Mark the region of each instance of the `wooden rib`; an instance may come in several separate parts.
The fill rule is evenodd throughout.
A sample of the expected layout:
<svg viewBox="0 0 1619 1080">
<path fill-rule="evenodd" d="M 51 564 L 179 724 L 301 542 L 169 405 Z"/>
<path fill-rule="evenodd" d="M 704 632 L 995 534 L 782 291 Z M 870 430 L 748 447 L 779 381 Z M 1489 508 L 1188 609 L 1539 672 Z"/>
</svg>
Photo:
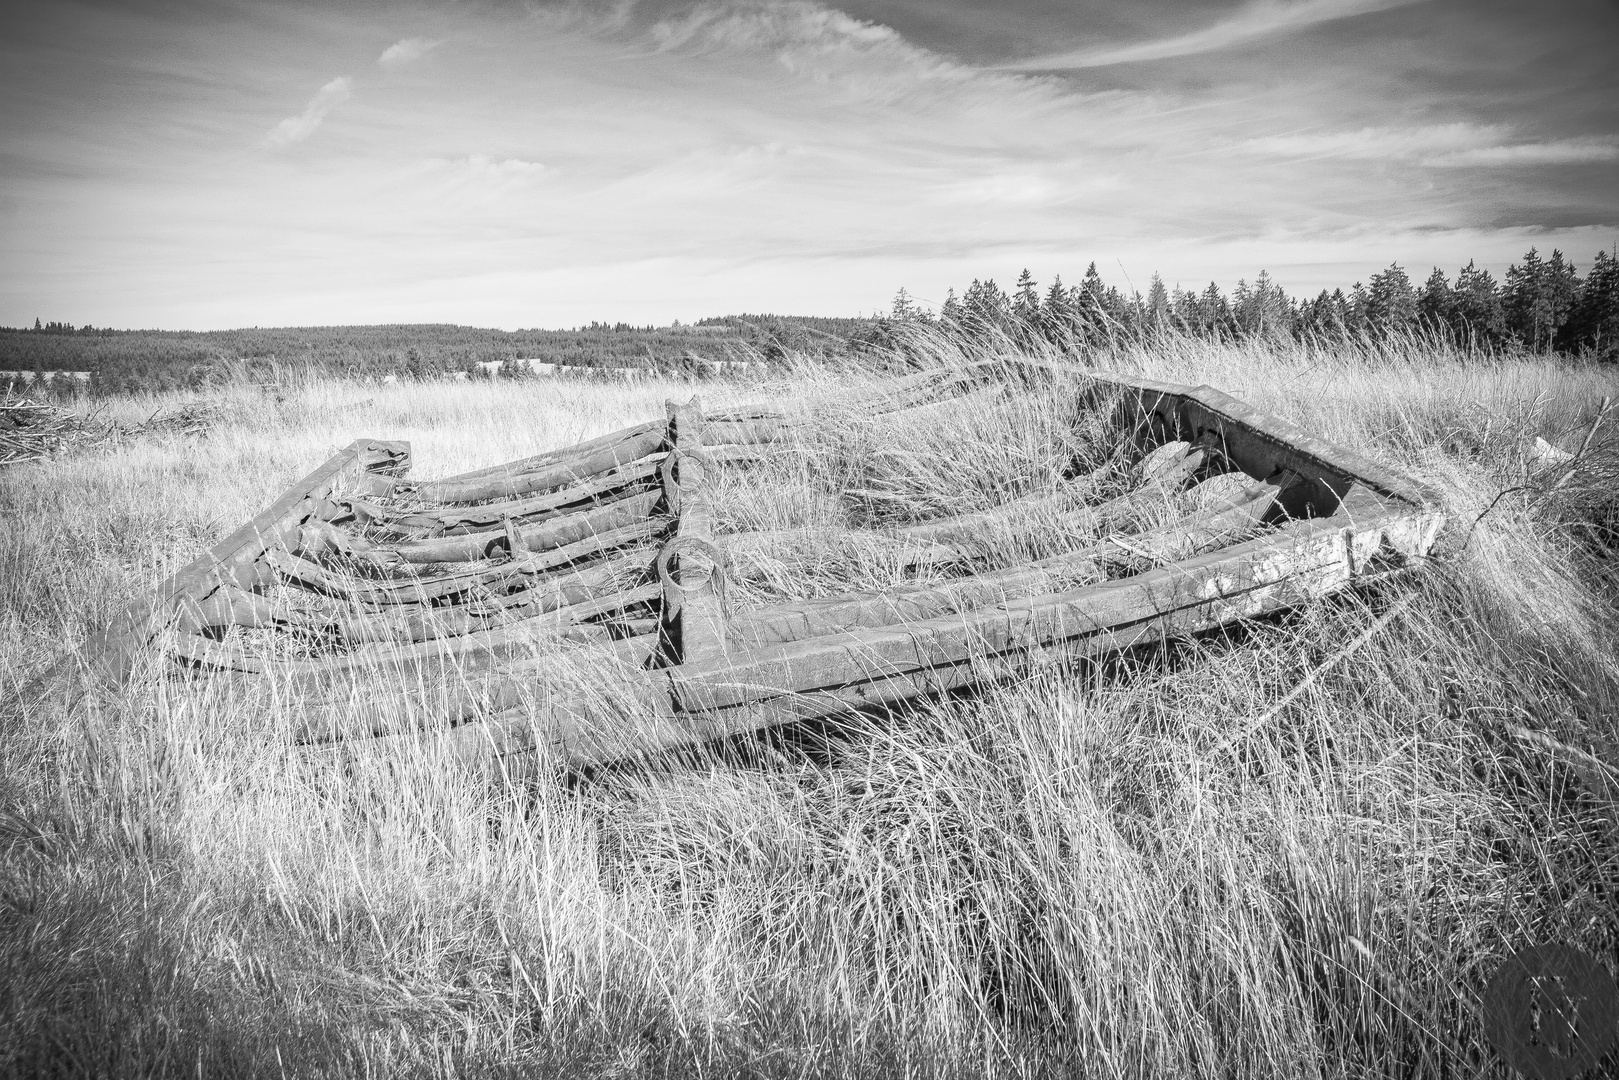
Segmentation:
<svg viewBox="0 0 1619 1080">
<path fill-rule="evenodd" d="M 364 504 L 354 504 L 355 517 L 369 527 L 390 527 L 404 533 L 402 539 L 419 539 L 421 530 L 439 530 L 445 535 L 499 529 L 506 519 L 520 519 L 559 512 L 580 503 L 609 501 L 601 497 L 641 484 L 655 476 L 662 459 L 660 455 L 640 460 L 597 477 L 533 498 L 491 502 L 469 507 L 442 509 L 426 508 L 404 511 Z"/>
<path fill-rule="evenodd" d="M 1167 528 L 1130 536 L 1126 546 L 1114 538 L 1056 557 L 931 588 L 907 588 L 776 605 L 753 610 L 733 621 L 732 632 L 738 641 L 754 645 L 800 640 L 849 628 L 904 623 L 1099 581 L 1107 578 L 1109 566 L 1144 556 L 1162 564 L 1191 557 L 1251 533 L 1271 510 L 1279 494 L 1298 479 L 1288 473 L 1271 481 L 1254 484 L 1234 503 L 1191 516 Z"/>
<path fill-rule="evenodd" d="M 368 740 L 402 732 L 402 727 L 419 730 L 450 728 L 523 707 L 525 703 L 546 692 L 544 677 L 557 669 L 557 656 L 510 661 L 486 672 L 476 672 L 447 684 L 410 686 L 393 698 L 379 700 L 369 684 L 342 685 L 330 680 L 320 688 L 323 711 L 306 722 L 294 737 L 296 742 L 317 744 L 346 740 Z M 656 620 L 644 634 L 614 640 L 564 644 L 562 653 L 578 665 L 584 653 L 593 665 L 597 659 L 622 666 L 625 676 L 645 668 L 658 645 Z"/>
<path fill-rule="evenodd" d="M 663 449 L 667 443 L 665 425 L 655 424 L 633 429 L 615 441 L 595 440 L 603 445 L 528 469 L 505 471 L 468 480 L 427 482 L 416 485 L 414 495 L 422 501 L 443 504 L 461 504 L 552 491 L 627 465 Z"/>
<path fill-rule="evenodd" d="M 627 495 L 602 503 L 592 509 L 551 518 L 518 530 L 524 549 L 531 554 L 580 543 L 646 519 L 663 497 L 659 491 Z M 482 560 L 507 549 L 503 536 L 479 532 L 451 535 L 378 547 L 381 557 L 395 556 L 411 564 Z"/>
<path fill-rule="evenodd" d="M 728 420 L 708 419 L 700 430 L 687 433 L 705 445 L 759 445 L 779 442 L 788 438 L 796 425 L 780 418 L 760 417 L 748 419 Z"/>
<path fill-rule="evenodd" d="M 646 434 L 663 430 L 663 420 L 657 420 L 639 424 L 574 444 L 528 457 L 481 468 L 443 478 L 435 483 L 444 484 L 460 484 L 514 476 L 542 469 L 635 439 Z"/>
<path fill-rule="evenodd" d="M 160 585 L 151 598 L 131 606 L 85 645 L 82 651 L 94 668 L 121 684 L 132 671 L 137 653 L 175 617 L 177 609 L 187 601 L 201 601 L 226 581 L 245 586 L 257 578 L 256 565 L 264 551 L 289 528 L 296 529 L 332 491 L 369 474 L 402 472 L 409 464 L 409 446 L 405 443 L 364 439 L 355 441 L 291 487 L 270 506 Z M 70 656 L 57 663 L 56 669 L 71 661 Z"/>
<path fill-rule="evenodd" d="M 1018 675 L 1043 658 L 1092 656 L 1260 615 L 1338 590 L 1356 580 L 1357 570 L 1382 552 L 1405 551 L 1421 540 L 1427 525 L 1410 508 L 1373 497 L 1362 501 L 1358 516 L 1295 523 L 1268 537 L 1133 578 L 1055 596 L 1034 598 L 980 612 L 910 625 L 840 634 L 747 654 L 743 662 L 685 666 L 632 675 L 622 680 L 623 709 L 605 720 L 587 702 L 555 698 L 537 710 L 512 709 L 444 733 L 438 746 L 451 757 L 482 764 L 539 751 L 539 760 L 578 766 L 666 750 L 793 720 L 821 717 Z"/>
<path fill-rule="evenodd" d="M 1021 514 L 1039 512 L 1043 510 L 1066 510 L 1082 498 L 1084 485 L 1067 485 L 1062 491 L 1037 493 L 1003 503 L 989 509 L 905 526 L 895 526 L 885 530 L 888 534 L 916 541 L 948 543 L 951 537 L 982 535 L 985 530 L 994 528 Z"/>
<path fill-rule="evenodd" d="M 519 653 L 542 637 L 578 641 L 605 640 L 610 636 L 604 627 L 589 624 L 585 621 L 657 599 L 661 592 L 655 583 L 623 591 L 603 598 L 538 614 L 497 628 L 481 630 L 455 637 L 364 650 L 339 657 L 304 660 L 274 660 L 226 650 L 207 640 L 186 635 L 177 635 L 176 655 L 202 666 L 238 671 L 273 672 L 279 675 L 327 675 L 350 671 L 384 671 L 420 662 L 456 658 L 464 660 L 475 654 L 495 660 Z"/>
<path fill-rule="evenodd" d="M 335 749 L 346 760 L 364 755 L 392 760 L 425 749 L 424 738 L 430 739 L 433 758 L 473 767 L 512 771 L 547 763 L 575 766 L 624 759 L 644 753 L 653 748 L 688 744 L 694 737 L 686 719 L 676 714 L 662 685 L 632 672 L 622 679 L 613 700 L 604 702 L 584 695 L 555 695 L 529 705 L 519 705 L 439 732 L 394 734 L 336 742 Z"/>
<path fill-rule="evenodd" d="M 1211 438 L 1237 467 L 1252 475 L 1268 475 L 1284 468 L 1299 474 L 1306 482 L 1287 494 L 1286 510 L 1295 517 L 1330 515 L 1356 481 L 1379 493 L 1394 496 L 1422 510 L 1434 535 L 1442 525 L 1442 499 L 1435 490 L 1346 447 L 1319 438 L 1292 423 L 1260 411 L 1209 386 L 1186 386 L 1108 372 L 1093 373 L 1098 385 L 1115 387 L 1130 392 L 1129 408 L 1156 430 L 1156 438 Z"/>
<path fill-rule="evenodd" d="M 845 539 L 885 546 L 900 565 L 907 569 L 918 570 L 958 567 L 970 561 L 970 554 L 960 546 L 929 540 L 877 532 L 851 532 L 827 530 L 827 542 L 835 543 Z M 807 539 L 815 539 L 821 530 L 806 528 L 787 528 L 730 533 L 723 536 L 728 555 L 735 559 L 746 559 L 756 556 L 758 549 L 781 543 L 802 543 Z"/>
<path fill-rule="evenodd" d="M 1402 508 L 1387 508 L 1380 519 L 1356 532 L 1339 520 L 1299 522 L 1261 539 L 1133 577 L 1066 593 L 1017 600 L 974 611 L 903 625 L 853 631 L 759 649 L 730 662 L 670 669 L 676 704 L 684 710 L 718 712 L 812 691 L 833 692 L 843 700 L 866 700 L 862 684 L 887 683 L 912 693 L 929 692 L 927 669 L 965 664 L 975 659 L 1102 635 L 1105 647 L 1113 647 L 1109 635 L 1145 630 L 1152 634 L 1201 629 L 1328 593 L 1352 581 L 1356 568 L 1382 549 L 1387 531 L 1418 527 Z M 872 700 L 886 700 L 880 690 Z"/>
<path fill-rule="evenodd" d="M 1182 488 L 1207 460 L 1207 452 L 1201 449 L 1190 451 L 1155 472 L 1142 487 L 1092 506 L 1086 506 L 1060 513 L 1056 523 L 1066 531 L 1080 533 L 1099 533 L 1107 531 L 1120 521 L 1134 516 Z M 1001 525 L 1018 513 L 1044 509 L 1059 510 L 1073 501 L 1072 492 L 1033 495 L 986 510 L 950 518 L 887 529 L 888 534 L 916 541 L 949 544 L 952 540 L 973 539 L 988 529 Z"/>
<path fill-rule="evenodd" d="M 336 572 L 282 550 L 266 552 L 265 562 L 286 579 L 311 586 L 330 595 L 343 597 L 359 602 L 380 605 L 426 603 L 483 587 L 549 572 L 588 559 L 600 557 L 631 544 L 656 538 L 670 526 L 667 518 L 652 518 L 607 531 L 562 547 L 526 554 L 523 558 L 432 577 L 383 580 L 362 579 Z"/>
<path fill-rule="evenodd" d="M 666 403 L 672 444 L 670 468 L 665 472 L 665 503 L 676 511 L 676 522 L 669 543 L 693 542 L 711 547 L 714 543 L 713 512 L 703 449 L 704 416 L 700 400 L 695 397 L 683 407 L 672 401 Z M 726 622 L 720 595 L 724 566 L 714 565 L 705 580 L 694 583 L 689 565 L 681 566 L 682 555 L 669 557 L 669 579 L 663 587 L 663 617 L 680 663 L 724 657 L 726 650 Z"/>
<path fill-rule="evenodd" d="M 622 591 L 619 579 L 630 568 L 648 570 L 648 556 L 644 551 L 632 561 L 614 560 L 614 566 L 592 569 L 549 580 L 504 597 L 480 598 L 475 604 L 438 607 L 422 605 L 395 605 L 379 611 L 349 610 L 300 610 L 288 603 L 227 586 L 184 612 L 181 628 L 192 633 L 231 626 L 256 627 L 286 626 L 323 634 L 335 634 L 351 646 L 369 642 L 415 642 L 463 634 L 507 624 L 537 615 L 610 597 Z"/>
</svg>

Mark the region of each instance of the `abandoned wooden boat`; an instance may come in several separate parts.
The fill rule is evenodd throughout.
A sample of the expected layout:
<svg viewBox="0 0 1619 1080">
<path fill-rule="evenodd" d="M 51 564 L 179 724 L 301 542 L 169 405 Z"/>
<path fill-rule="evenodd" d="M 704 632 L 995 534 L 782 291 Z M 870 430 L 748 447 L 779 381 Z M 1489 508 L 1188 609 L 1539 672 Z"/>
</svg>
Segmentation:
<svg viewBox="0 0 1619 1080">
<path fill-rule="evenodd" d="M 1015 675 L 1051 658 L 1093 657 L 1266 614 L 1416 566 L 1429 554 L 1443 521 L 1436 496 L 1419 484 L 1212 389 L 1087 374 L 1083 391 L 1108 411 L 1138 484 L 1131 490 L 1061 509 L 1079 541 L 1053 557 L 1002 566 L 969 565 L 961 574 L 877 592 L 748 606 L 728 596 L 730 537 L 716 535 L 711 494 L 719 474 L 786 451 L 805 419 L 750 408 L 706 415 L 698 402 L 668 405 L 666 417 L 546 454 L 439 480 L 413 481 L 407 444 L 367 438 L 353 443 L 179 574 L 90 645 L 98 669 L 122 681 L 142 662 L 177 672 L 230 672 L 269 679 L 342 707 L 310 710 L 305 742 L 377 748 L 427 731 L 457 756 L 483 763 L 518 758 L 582 765 L 723 738 L 762 727 L 896 702 Z M 1009 507 L 887 529 L 918 560 L 951 559 L 959 540 Z M 927 407 L 1007 374 L 1004 367 L 916 377 L 901 383 L 879 408 L 897 412 Z M 1132 507 L 1170 493 L 1189 511 L 1152 529 L 1121 528 Z M 558 674 L 581 661 L 601 675 L 592 687 Z"/>
</svg>

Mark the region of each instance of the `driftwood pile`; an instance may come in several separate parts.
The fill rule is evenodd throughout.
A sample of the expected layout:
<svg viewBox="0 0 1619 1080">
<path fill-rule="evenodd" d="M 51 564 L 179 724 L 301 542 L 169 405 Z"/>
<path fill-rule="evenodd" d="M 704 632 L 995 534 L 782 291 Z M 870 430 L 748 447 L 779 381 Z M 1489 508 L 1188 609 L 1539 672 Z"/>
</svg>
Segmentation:
<svg viewBox="0 0 1619 1080">
<path fill-rule="evenodd" d="M 124 439 L 147 435 L 200 435 L 217 423 L 223 410 L 221 404 L 203 401 L 188 403 L 166 411 L 160 410 L 143 422 L 126 423 L 83 414 L 49 403 L 11 395 L 0 399 L 0 467 L 48 458 L 67 451 L 111 446 Z"/>
<path fill-rule="evenodd" d="M 742 608 L 727 595 L 729 543 L 715 534 L 712 495 L 719 473 L 777 453 L 803 421 L 759 409 L 706 414 L 698 403 L 670 404 L 665 417 L 555 452 L 436 481 L 409 480 L 409 446 L 378 440 L 356 441 L 93 642 L 88 656 L 119 680 L 151 658 L 175 670 L 269 679 L 311 702 L 305 742 L 343 745 L 419 737 L 425 727 L 470 761 L 592 763 L 726 737 L 771 724 L 877 706 L 1015 674 L 1052 657 L 1088 657 L 1248 618 L 1410 568 L 1428 553 L 1442 522 L 1433 495 L 1407 479 L 1211 390 L 1112 378 L 1089 384 L 1133 458 L 1137 489 L 1067 509 L 1095 540 L 1038 563 L 976 568 L 943 584 Z M 974 388 L 981 372 L 904 381 L 872 412 L 920 407 Z M 888 531 L 903 542 L 945 550 L 983 525 L 980 514 Z M 1172 499 L 1181 511 L 1169 524 L 1127 532 L 1143 502 Z M 560 678 L 581 666 L 609 673 L 607 691 Z"/>
<path fill-rule="evenodd" d="M 0 465 L 10 465 L 46 458 L 95 437 L 93 433 L 96 425 L 82 416 L 50 404 L 10 395 L 0 399 Z"/>
</svg>

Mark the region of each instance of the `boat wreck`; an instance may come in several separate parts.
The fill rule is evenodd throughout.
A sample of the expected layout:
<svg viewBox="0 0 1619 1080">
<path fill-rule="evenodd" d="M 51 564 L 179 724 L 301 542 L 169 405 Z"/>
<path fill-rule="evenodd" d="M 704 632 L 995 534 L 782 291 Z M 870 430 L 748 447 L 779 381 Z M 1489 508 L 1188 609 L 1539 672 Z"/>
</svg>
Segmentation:
<svg viewBox="0 0 1619 1080">
<path fill-rule="evenodd" d="M 940 582 L 776 604 L 742 605 L 727 590 L 734 536 L 716 533 L 711 492 L 720 475 L 784 453 L 808 419 L 754 408 L 705 413 L 699 402 L 668 405 L 666 416 L 561 450 L 438 480 L 412 480 L 409 445 L 380 439 L 356 440 L 100 634 L 81 654 L 101 674 L 120 682 L 145 665 L 175 676 L 272 680 L 310 702 L 302 742 L 348 752 L 428 737 L 467 762 L 587 766 L 1006 679 L 1053 660 L 1091 658 L 1268 614 L 1419 567 L 1444 523 L 1436 495 L 1421 485 L 1215 390 L 1111 375 L 1085 378 L 1086 391 L 1107 409 L 1139 483 L 1131 490 L 1063 510 L 1084 541 L 1052 558 L 1003 566 L 973 566 Z M 1005 375 L 1005 369 L 976 369 L 904 379 L 873 411 L 928 408 Z M 1002 509 L 888 530 L 920 559 L 949 560 L 957 542 Z M 1145 531 L 1118 527 L 1135 504 L 1190 493 L 1190 512 Z M 590 689 L 556 674 L 581 658 L 603 678 Z"/>
</svg>

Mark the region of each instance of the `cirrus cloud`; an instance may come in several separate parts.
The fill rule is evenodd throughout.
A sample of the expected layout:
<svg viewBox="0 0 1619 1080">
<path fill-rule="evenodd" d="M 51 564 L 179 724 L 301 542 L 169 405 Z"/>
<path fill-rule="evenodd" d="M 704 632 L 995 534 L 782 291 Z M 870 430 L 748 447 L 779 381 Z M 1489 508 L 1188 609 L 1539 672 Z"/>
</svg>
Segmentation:
<svg viewBox="0 0 1619 1080">
<path fill-rule="evenodd" d="M 317 128 L 332 109 L 350 97 L 353 85 L 352 80 L 346 76 L 339 76 L 321 87 L 300 114 L 283 119 L 267 134 L 266 141 L 270 146 L 279 148 L 289 146 L 307 139 Z"/>
<path fill-rule="evenodd" d="M 1298 159 L 1342 159 L 1372 161 L 1407 161 L 1434 167 L 1529 166 L 1619 161 L 1619 140 L 1609 136 L 1583 136 L 1537 141 L 1520 141 L 1514 127 L 1498 124 L 1454 123 L 1403 128 L 1369 127 L 1351 131 L 1297 133 L 1246 140 L 1240 148 L 1253 153 Z"/>
<path fill-rule="evenodd" d="M 1314 25 L 1410 4 L 1418 0 L 1256 0 L 1229 17 L 1203 29 L 1179 35 L 1127 45 L 1088 49 L 1038 57 L 1005 66 L 1015 70 L 1055 70 L 1089 68 L 1163 59 L 1210 52 Z"/>
<path fill-rule="evenodd" d="M 424 38 L 414 37 L 399 40 L 382 52 L 377 61 L 380 65 L 391 66 L 411 62 L 425 55 L 442 43 Z"/>
</svg>

